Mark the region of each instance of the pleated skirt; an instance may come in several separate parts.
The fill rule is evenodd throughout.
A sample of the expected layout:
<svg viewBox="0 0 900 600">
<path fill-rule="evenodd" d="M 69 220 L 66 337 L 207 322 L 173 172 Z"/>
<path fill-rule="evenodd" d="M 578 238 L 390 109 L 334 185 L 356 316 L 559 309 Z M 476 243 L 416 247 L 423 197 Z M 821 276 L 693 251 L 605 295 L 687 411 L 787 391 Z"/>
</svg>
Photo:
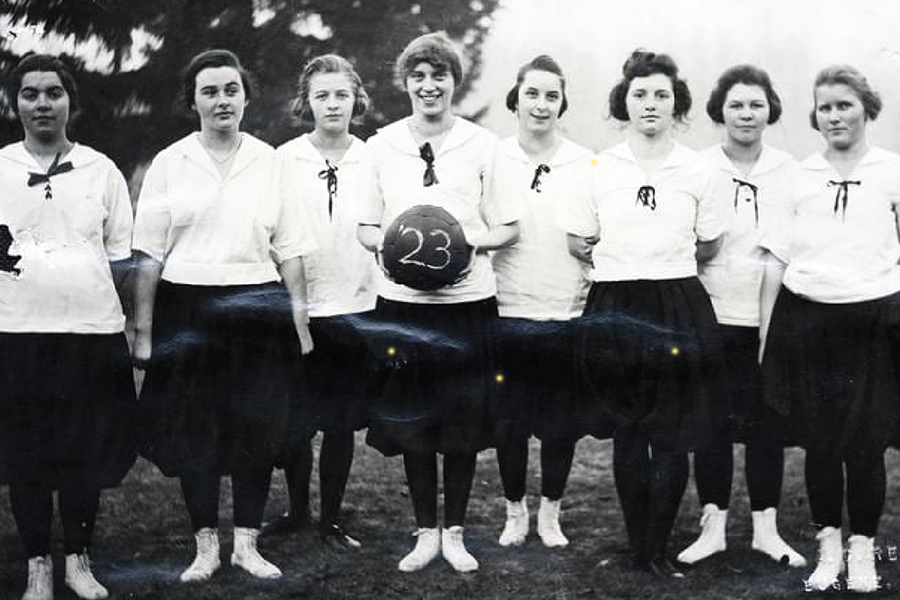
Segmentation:
<svg viewBox="0 0 900 600">
<path fill-rule="evenodd" d="M 392 301 L 379 297 L 375 315 L 376 323 L 369 341 L 372 369 L 376 377 L 376 392 L 371 407 L 367 442 L 388 457 L 402 453 L 475 453 L 489 446 L 491 438 L 488 414 L 499 381 L 491 338 L 497 317 L 495 298 L 455 304 L 420 304 Z"/>
<path fill-rule="evenodd" d="M 140 397 L 141 426 L 141 452 L 168 476 L 192 476 L 211 473 L 230 474 L 235 467 L 250 464 L 259 469 L 273 465 L 288 435 L 303 435 L 306 426 L 298 423 L 293 411 L 298 410 L 297 377 L 301 362 L 299 341 L 292 321 L 289 296 L 282 283 L 226 286 L 191 286 L 160 281 L 157 293 L 153 326 L 153 350 Z"/>
<path fill-rule="evenodd" d="M 678 451 L 689 451 L 704 447 L 722 435 L 728 411 L 725 365 L 722 358 L 722 344 L 712 306 L 704 289 L 696 277 L 682 279 L 599 282 L 592 285 L 576 337 L 576 352 L 580 374 L 597 412 L 614 427 L 636 427 L 653 445 Z"/>
<path fill-rule="evenodd" d="M 584 395 L 580 389 L 575 359 L 575 325 L 573 321 L 541 321 L 518 318 L 501 318 L 498 322 L 495 342 L 498 347 L 499 370 L 503 378 L 502 385 L 497 386 L 497 401 L 491 417 L 498 444 L 508 439 L 533 436 L 546 441 L 576 440 L 590 432 L 595 433 L 591 423 L 585 421 L 583 401 Z"/>
<path fill-rule="evenodd" d="M 134 432 L 135 391 L 128 346 L 124 334 L 24 333 L 1 333 L 0 338 L 0 483 L 20 482 L 41 482 L 56 487 L 63 481 L 81 480 L 91 490 L 117 486 L 135 461 L 136 451 Z"/>
<path fill-rule="evenodd" d="M 782 416 L 789 427 L 783 437 L 808 449 L 831 451 L 842 456 L 850 452 L 881 452 L 890 444 L 897 445 L 900 420 L 900 353 L 897 348 L 900 329 L 900 293 L 876 300 L 843 304 L 825 304 L 802 298 L 782 286 L 773 310 L 763 361 L 763 390 L 765 403 Z"/>
</svg>

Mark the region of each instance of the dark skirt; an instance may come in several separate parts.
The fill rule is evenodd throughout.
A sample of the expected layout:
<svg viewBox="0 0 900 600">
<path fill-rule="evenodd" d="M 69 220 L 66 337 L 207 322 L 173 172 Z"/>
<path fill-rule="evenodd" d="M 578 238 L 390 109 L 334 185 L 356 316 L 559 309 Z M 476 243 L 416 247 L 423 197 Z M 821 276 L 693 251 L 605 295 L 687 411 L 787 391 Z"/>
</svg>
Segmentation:
<svg viewBox="0 0 900 600">
<path fill-rule="evenodd" d="M 770 442 L 792 445 L 785 433 L 788 425 L 781 416 L 763 402 L 762 379 L 758 356 L 759 352 L 759 327 L 719 325 L 723 345 L 724 357 L 727 367 L 729 393 L 727 397 L 730 406 L 727 435 L 731 442 L 744 443 L 764 440 Z"/>
<path fill-rule="evenodd" d="M 491 412 L 491 420 L 498 445 L 508 439 L 535 436 L 544 441 L 576 440 L 594 430 L 583 419 L 574 354 L 574 325 L 572 321 L 540 321 L 517 318 L 500 318 L 496 330 L 499 369 L 503 376 L 502 386 L 498 386 L 497 400 Z"/>
<path fill-rule="evenodd" d="M 616 427 L 636 427 L 653 445 L 678 451 L 689 451 L 704 447 L 721 436 L 727 414 L 725 371 L 718 327 L 709 298 L 698 279 L 693 277 L 673 280 L 641 280 L 594 283 L 588 296 L 584 316 L 579 323 L 576 338 L 576 353 L 582 378 L 597 408 Z"/>
<path fill-rule="evenodd" d="M 422 304 L 399 302 L 379 298 L 376 307 L 376 325 L 369 339 L 371 356 L 376 374 L 376 394 L 371 407 L 367 442 L 388 457 L 402 453 L 475 453 L 489 446 L 488 408 L 498 383 L 491 341 L 492 329 L 497 318 L 496 299 L 453 304 Z"/>
<path fill-rule="evenodd" d="M 229 474 L 236 468 L 251 465 L 255 468 L 271 467 L 282 448 L 289 428 L 291 399 L 300 358 L 300 347 L 292 320 L 289 297 L 283 284 L 275 282 L 257 285 L 211 286 L 180 285 L 162 281 L 158 288 L 154 313 L 152 356 L 140 396 L 142 453 L 168 476 L 193 476 L 212 473 Z"/>
<path fill-rule="evenodd" d="M 309 423 L 310 433 L 317 431 L 355 431 L 367 427 L 369 397 L 372 392 L 372 374 L 369 370 L 371 363 L 367 362 L 367 348 L 365 336 L 372 328 L 374 312 L 311 318 L 309 326 L 314 343 L 314 351 L 303 358 L 308 391 L 302 401 L 302 421 Z"/>
<path fill-rule="evenodd" d="M 764 355 L 763 370 L 764 401 L 782 416 L 790 426 L 789 435 L 805 448 L 835 452 L 842 456 L 849 452 L 880 452 L 897 440 L 900 409 L 898 334 L 900 330 L 900 293 L 876 300 L 843 304 L 826 304 L 803 299 L 782 286 L 774 307 Z"/>
<path fill-rule="evenodd" d="M 82 481 L 87 488 L 96 490 L 117 486 L 135 461 L 136 451 L 133 432 L 135 401 L 134 382 L 125 334 L 21 333 L 2 333 L 0 337 L 0 483 L 20 482 L 43 482 L 55 488 L 62 482 Z"/>
</svg>

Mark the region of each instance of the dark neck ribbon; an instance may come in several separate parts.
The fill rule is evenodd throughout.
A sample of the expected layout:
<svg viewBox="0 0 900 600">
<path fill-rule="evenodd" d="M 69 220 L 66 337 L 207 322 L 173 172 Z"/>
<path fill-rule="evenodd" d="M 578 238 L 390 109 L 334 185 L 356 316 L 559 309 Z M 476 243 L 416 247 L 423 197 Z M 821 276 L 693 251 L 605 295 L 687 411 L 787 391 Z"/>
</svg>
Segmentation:
<svg viewBox="0 0 900 600">
<path fill-rule="evenodd" d="M 326 168 L 318 173 L 318 177 L 326 182 L 328 194 L 328 210 L 329 218 L 332 218 L 334 198 L 337 193 L 338 180 L 336 174 L 338 170 L 337 166 L 331 164 L 329 160 L 325 159 Z"/>
<path fill-rule="evenodd" d="M 551 169 L 548 165 L 544 164 L 539 164 L 536 169 L 530 186 L 530 189 L 538 193 L 542 192 L 541 191 L 540 186 L 541 186 L 541 182 L 540 178 L 542 174 L 551 172 Z"/>
<path fill-rule="evenodd" d="M 434 164 L 435 156 L 429 142 L 425 142 L 419 149 L 420 158 L 426 163 L 426 167 L 423 177 L 423 186 L 428 187 L 439 183 L 438 179 L 434 170 Z"/>
<path fill-rule="evenodd" d="M 828 187 L 837 187 L 836 192 L 833 211 L 836 216 L 840 207 L 842 220 L 845 216 L 849 197 L 849 186 L 852 185 L 860 186 L 862 182 L 858 180 L 842 180 L 840 181 L 828 180 Z"/>
<path fill-rule="evenodd" d="M 744 180 L 734 177 L 732 179 L 735 184 L 733 202 L 735 213 L 738 211 L 738 204 L 741 188 L 747 187 L 752 193 L 752 199 L 754 211 L 755 225 L 758 226 L 759 222 L 758 191 L 758 186 Z M 750 200 L 748 197 L 747 199 L 748 203 Z"/>
<path fill-rule="evenodd" d="M 650 185 L 643 185 L 637 190 L 636 203 L 649 208 L 655 211 L 657 205 L 655 188 Z"/>
<path fill-rule="evenodd" d="M 46 183 L 45 190 L 45 199 L 52 199 L 52 190 L 50 180 L 51 177 L 73 170 L 73 165 L 70 160 L 63 163 L 59 163 L 61 154 L 57 153 L 52 163 L 46 173 L 42 173 L 28 172 L 29 177 L 27 184 L 30 188 L 41 183 Z"/>
</svg>

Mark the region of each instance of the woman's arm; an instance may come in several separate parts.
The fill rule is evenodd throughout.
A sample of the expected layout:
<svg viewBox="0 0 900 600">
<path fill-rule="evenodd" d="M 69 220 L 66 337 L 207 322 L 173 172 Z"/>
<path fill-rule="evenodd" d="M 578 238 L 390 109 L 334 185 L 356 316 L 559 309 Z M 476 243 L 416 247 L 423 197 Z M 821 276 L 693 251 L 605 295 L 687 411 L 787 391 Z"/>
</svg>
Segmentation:
<svg viewBox="0 0 900 600">
<path fill-rule="evenodd" d="M 768 331 L 775 302 L 781 287 L 786 265 L 771 252 L 766 252 L 762 284 L 760 294 L 760 338 L 759 361 L 762 362 Z"/>
<path fill-rule="evenodd" d="M 722 235 L 710 241 L 697 241 L 695 255 L 697 263 L 701 265 L 709 261 L 715 257 L 721 247 L 722 241 Z"/>
<path fill-rule="evenodd" d="M 152 349 L 152 338 L 153 316 L 156 292 L 162 270 L 163 264 L 140 251 L 136 251 L 136 272 L 134 286 L 135 336 L 132 352 L 133 364 L 140 369 L 144 369 L 151 357 Z"/>
<path fill-rule="evenodd" d="M 501 249 L 512 245 L 518 240 L 520 233 L 520 228 L 518 222 L 513 222 L 507 224 L 497 225 L 492 227 L 486 232 L 480 236 L 476 236 L 470 240 L 467 240 L 469 244 L 475 248 L 476 252 L 484 253 L 488 251 Z"/>
<path fill-rule="evenodd" d="M 383 246 L 384 235 L 379 225 L 364 224 L 360 223 L 357 228 L 357 237 L 360 242 L 367 250 L 376 254 L 380 253 Z"/>
<path fill-rule="evenodd" d="M 309 329 L 308 300 L 305 271 L 301 257 L 295 257 L 284 260 L 279 266 L 279 271 L 291 298 L 292 316 L 301 347 L 301 354 L 306 355 L 313 351 L 314 345 Z"/>
<path fill-rule="evenodd" d="M 590 265 L 592 264 L 592 252 L 594 245 L 599 242 L 599 236 L 582 237 L 571 233 L 567 233 L 567 240 L 568 250 L 570 254 L 577 259 Z"/>
</svg>

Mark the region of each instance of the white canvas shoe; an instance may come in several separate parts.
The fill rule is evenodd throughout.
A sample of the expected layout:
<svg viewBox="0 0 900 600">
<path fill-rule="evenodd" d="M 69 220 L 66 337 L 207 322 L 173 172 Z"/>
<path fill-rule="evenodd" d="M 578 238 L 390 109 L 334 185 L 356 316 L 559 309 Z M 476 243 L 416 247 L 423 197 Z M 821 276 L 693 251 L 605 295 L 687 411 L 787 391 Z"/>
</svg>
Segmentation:
<svg viewBox="0 0 900 600">
<path fill-rule="evenodd" d="M 463 539 L 463 532 L 464 530 L 462 526 L 453 526 L 448 529 L 446 528 L 442 530 L 441 543 L 441 548 L 443 556 L 457 572 L 469 572 L 477 570 L 479 566 L 478 561 L 468 551 L 465 547 Z"/>
<path fill-rule="evenodd" d="M 819 541 L 819 556 L 817 566 L 807 581 L 807 588 L 813 591 L 825 591 L 831 589 L 835 589 L 840 573 L 844 570 L 842 533 L 840 529 L 833 527 L 825 527 L 815 536 Z"/>
<path fill-rule="evenodd" d="M 676 557 L 679 562 L 687 564 L 693 564 L 727 549 L 726 534 L 726 526 L 728 510 L 719 509 L 714 503 L 708 503 L 703 508 L 703 512 L 700 520 L 701 532 L 697 539 Z"/>
<path fill-rule="evenodd" d="M 26 590 L 21 600 L 53 600 L 53 569 L 52 560 L 50 555 L 33 557 L 28 560 L 28 580 Z"/>
<path fill-rule="evenodd" d="M 68 554 L 65 558 L 65 583 L 76 595 L 85 600 L 102 600 L 109 596 L 108 590 L 96 580 L 91 570 L 89 556 L 85 553 L 80 554 Z"/>
<path fill-rule="evenodd" d="M 806 559 L 785 542 L 778 532 L 776 521 L 777 511 L 773 506 L 761 511 L 752 511 L 753 534 L 751 548 L 768 555 L 777 562 L 785 562 L 792 567 L 805 567 L 807 563 Z"/>
<path fill-rule="evenodd" d="M 879 588 L 879 581 L 875 565 L 874 544 L 874 538 L 860 535 L 851 535 L 849 539 L 849 548 L 847 562 L 847 586 L 849 591 L 860 593 L 876 592 Z"/>
<path fill-rule="evenodd" d="M 276 579 L 281 577 L 282 573 L 280 569 L 260 555 L 257 548 L 257 539 L 259 535 L 259 529 L 239 527 L 234 527 L 234 545 L 231 557 L 231 565 L 240 567 L 255 577 L 263 579 Z"/>
<path fill-rule="evenodd" d="M 514 502 L 506 500 L 506 521 L 502 532 L 499 538 L 499 544 L 504 547 L 513 546 L 519 546 L 524 543 L 528 533 L 529 527 L 529 515 L 525 496 L 521 500 Z"/>
<path fill-rule="evenodd" d="M 557 500 L 553 501 L 546 497 L 542 496 L 537 519 L 537 531 L 544 545 L 549 548 L 560 547 L 564 547 L 568 545 L 569 541 L 565 536 L 561 530 L 559 519 L 561 500 Z"/>
<path fill-rule="evenodd" d="M 398 567 L 400 571 L 407 572 L 417 571 L 425 567 L 437 557 L 440 552 L 441 546 L 441 537 L 438 527 L 433 528 L 420 528 L 413 534 L 417 539 L 414 549 L 410 552 L 399 562 Z"/>
<path fill-rule="evenodd" d="M 214 528 L 203 528 L 195 532 L 196 554 L 192 563 L 180 576 L 181 582 L 198 582 L 207 580 L 221 567 L 218 530 Z"/>
</svg>

